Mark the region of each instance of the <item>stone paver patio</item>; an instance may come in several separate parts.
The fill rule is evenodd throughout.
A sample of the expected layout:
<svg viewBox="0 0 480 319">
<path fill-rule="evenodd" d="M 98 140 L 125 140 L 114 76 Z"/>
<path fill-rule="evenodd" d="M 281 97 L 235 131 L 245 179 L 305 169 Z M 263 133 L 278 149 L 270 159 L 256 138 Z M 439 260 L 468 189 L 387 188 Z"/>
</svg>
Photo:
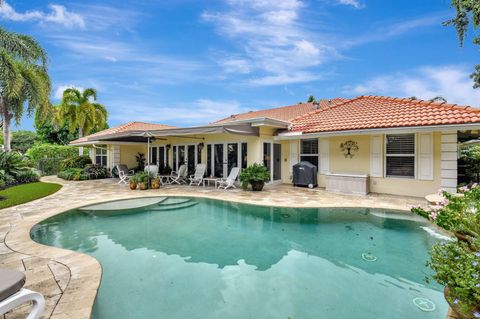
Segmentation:
<svg viewBox="0 0 480 319">
<path fill-rule="evenodd" d="M 423 198 L 404 197 L 373 194 L 366 196 L 351 196 L 329 193 L 321 189 L 294 188 L 288 185 L 267 186 L 263 192 L 245 192 L 241 190 L 218 190 L 211 187 L 167 186 L 158 190 L 132 191 L 125 185 L 117 185 L 114 179 L 77 182 L 69 182 L 53 177 L 44 177 L 43 181 L 62 184 L 63 188 L 58 192 L 48 197 L 18 206 L 0 210 L 0 267 L 20 270 L 25 272 L 27 277 L 26 288 L 42 293 L 46 299 L 46 308 L 43 318 L 90 318 L 92 309 L 101 277 L 101 266 L 93 257 L 59 248 L 45 246 L 32 241 L 29 234 L 31 227 L 46 218 L 71 209 L 90 204 L 119 199 L 169 195 L 206 197 L 260 205 L 294 207 L 364 207 L 392 209 L 408 211 L 410 205 L 417 205 L 426 203 Z M 18 318 L 25 318 L 25 313 L 30 309 L 27 305 L 5 315 L 5 319 Z"/>
</svg>

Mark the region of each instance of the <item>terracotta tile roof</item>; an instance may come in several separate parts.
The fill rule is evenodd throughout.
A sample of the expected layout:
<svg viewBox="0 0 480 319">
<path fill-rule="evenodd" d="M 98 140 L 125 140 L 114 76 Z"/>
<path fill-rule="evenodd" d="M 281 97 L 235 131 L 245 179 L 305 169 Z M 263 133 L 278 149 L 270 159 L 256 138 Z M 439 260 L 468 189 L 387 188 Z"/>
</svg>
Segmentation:
<svg viewBox="0 0 480 319">
<path fill-rule="evenodd" d="M 340 131 L 364 129 L 409 127 L 420 126 L 480 123 L 480 109 L 467 106 L 460 106 L 453 104 L 439 103 L 417 100 L 376 96 L 361 96 L 335 105 L 319 109 L 293 119 L 291 131 L 302 132 L 306 133 Z"/>
<path fill-rule="evenodd" d="M 229 117 L 213 122 L 215 124 L 225 123 L 233 121 L 253 119 L 254 118 L 270 118 L 285 121 L 290 121 L 295 118 L 310 112 L 314 109 L 313 103 L 308 103 L 307 102 L 293 105 L 280 107 L 248 112 L 239 114 L 232 115 Z M 329 100 L 325 99 L 319 100 L 319 108 L 323 108 L 338 103 L 342 102 L 347 101 L 347 99 L 341 98 L 334 98 L 336 99 Z"/>
<path fill-rule="evenodd" d="M 162 124 L 157 124 L 141 122 L 129 122 L 124 124 L 103 130 L 99 132 L 86 136 L 70 142 L 70 144 L 75 144 L 84 143 L 89 141 L 93 141 L 100 137 L 104 137 L 109 135 L 122 133 L 136 131 L 141 131 L 158 130 L 174 128 L 176 127 Z"/>
</svg>

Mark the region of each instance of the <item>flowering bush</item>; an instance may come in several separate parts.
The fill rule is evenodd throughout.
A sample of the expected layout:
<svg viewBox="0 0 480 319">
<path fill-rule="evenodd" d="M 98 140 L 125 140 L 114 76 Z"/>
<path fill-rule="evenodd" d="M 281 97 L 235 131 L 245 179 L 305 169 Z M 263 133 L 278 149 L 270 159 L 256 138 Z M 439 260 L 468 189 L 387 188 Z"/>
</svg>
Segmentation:
<svg viewBox="0 0 480 319">
<path fill-rule="evenodd" d="M 437 225 L 455 234 L 458 240 L 434 245 L 431 252 L 431 259 L 426 263 L 434 272 L 432 278 L 449 289 L 447 297 L 448 301 L 469 318 L 480 318 L 480 200 L 480 188 L 476 183 L 470 187 L 466 186 L 459 188 L 459 194 L 451 194 L 444 191 L 439 191 L 444 200 L 427 210 L 420 207 L 413 207 L 412 212 L 428 219 Z"/>
</svg>

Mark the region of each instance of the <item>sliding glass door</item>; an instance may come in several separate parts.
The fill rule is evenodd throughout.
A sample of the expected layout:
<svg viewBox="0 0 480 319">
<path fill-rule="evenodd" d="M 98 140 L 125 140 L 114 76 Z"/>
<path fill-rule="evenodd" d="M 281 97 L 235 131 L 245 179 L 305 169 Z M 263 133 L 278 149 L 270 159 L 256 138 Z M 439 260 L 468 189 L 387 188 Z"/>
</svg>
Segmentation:
<svg viewBox="0 0 480 319">
<path fill-rule="evenodd" d="M 195 170 L 196 164 L 201 162 L 201 153 L 199 150 L 198 144 L 185 144 L 181 145 L 173 145 L 173 170 L 178 171 L 179 167 L 184 164 L 187 165 L 188 173 L 193 174 Z"/>
</svg>

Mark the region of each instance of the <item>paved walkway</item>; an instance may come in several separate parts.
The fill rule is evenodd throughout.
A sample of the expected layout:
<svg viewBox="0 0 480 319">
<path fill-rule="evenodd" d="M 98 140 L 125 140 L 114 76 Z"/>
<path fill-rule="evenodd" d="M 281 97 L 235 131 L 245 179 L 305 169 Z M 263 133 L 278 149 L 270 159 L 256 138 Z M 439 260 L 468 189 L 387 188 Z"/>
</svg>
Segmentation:
<svg viewBox="0 0 480 319">
<path fill-rule="evenodd" d="M 101 277 L 101 265 L 93 258 L 86 255 L 58 248 L 41 245 L 32 241 L 29 235 L 31 227 L 46 218 L 67 210 L 90 204 L 111 200 L 141 197 L 171 195 L 207 197 L 260 205 L 295 207 L 366 207 L 392 209 L 408 211 L 410 205 L 424 204 L 424 199 L 384 195 L 350 196 L 329 193 L 321 189 L 313 189 L 297 188 L 287 185 L 270 186 L 261 192 L 245 192 L 241 190 L 217 190 L 211 187 L 168 186 L 158 190 L 132 191 L 125 185 L 117 185 L 114 179 L 91 181 L 69 182 L 53 177 L 44 177 L 43 181 L 62 184 L 63 188 L 58 192 L 48 197 L 18 206 L 0 210 L 0 267 L 17 269 L 25 272 L 27 277 L 26 288 L 40 292 L 46 297 L 46 308 L 43 318 L 89 319 Z M 24 318 L 30 306 L 25 306 L 6 314 L 5 319 Z"/>
</svg>

